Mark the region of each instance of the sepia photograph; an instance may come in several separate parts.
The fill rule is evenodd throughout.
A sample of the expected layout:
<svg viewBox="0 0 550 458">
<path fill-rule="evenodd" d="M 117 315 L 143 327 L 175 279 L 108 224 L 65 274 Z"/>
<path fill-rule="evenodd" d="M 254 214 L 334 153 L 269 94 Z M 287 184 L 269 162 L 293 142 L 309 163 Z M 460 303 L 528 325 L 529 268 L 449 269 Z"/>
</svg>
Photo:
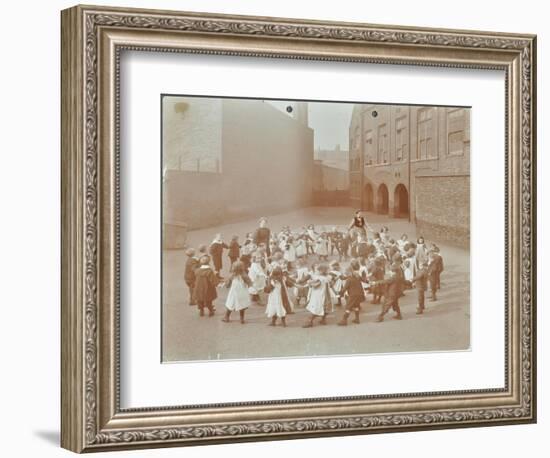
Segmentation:
<svg viewBox="0 0 550 458">
<path fill-rule="evenodd" d="M 387 353 L 459 351 L 470 350 L 470 106 L 397 105 L 384 103 L 239 98 L 161 94 L 162 263 L 162 362 L 175 362 L 361 355 Z"/>
</svg>

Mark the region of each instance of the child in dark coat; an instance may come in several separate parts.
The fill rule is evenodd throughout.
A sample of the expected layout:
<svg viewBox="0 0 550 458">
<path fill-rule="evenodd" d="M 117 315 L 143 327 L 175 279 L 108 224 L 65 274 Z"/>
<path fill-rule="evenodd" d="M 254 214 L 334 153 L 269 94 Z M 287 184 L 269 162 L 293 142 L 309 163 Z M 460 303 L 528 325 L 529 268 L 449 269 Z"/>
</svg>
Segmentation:
<svg viewBox="0 0 550 458">
<path fill-rule="evenodd" d="M 359 313 L 361 304 L 365 299 L 364 291 L 362 281 L 362 277 L 359 271 L 360 267 L 359 263 L 354 260 L 351 263 L 346 273 L 347 277 L 341 293 L 342 295 L 347 294 L 346 309 L 342 318 L 337 324 L 341 326 L 346 326 L 349 316 L 353 310 L 355 317 L 352 321 L 354 323 L 359 324 Z"/>
<path fill-rule="evenodd" d="M 228 258 L 229 256 L 231 267 L 240 257 L 240 251 L 241 247 L 238 240 L 238 236 L 234 235 L 231 240 L 228 247 Z"/>
<path fill-rule="evenodd" d="M 377 321 L 382 322 L 386 313 L 391 309 L 393 309 L 395 313 L 394 318 L 401 320 L 402 318 L 401 311 L 398 303 L 403 289 L 404 278 L 402 268 L 398 265 L 394 263 L 391 267 L 391 274 L 390 278 L 384 280 L 386 288 L 384 296 L 385 296 L 384 304 L 383 304 L 381 312 L 378 316 Z"/>
<path fill-rule="evenodd" d="M 368 243 L 367 239 L 363 236 L 360 236 L 359 240 L 358 240 L 356 248 L 357 256 L 358 257 L 366 260 L 374 251 L 374 246 Z"/>
<path fill-rule="evenodd" d="M 431 270 L 433 285 L 430 285 L 433 292 L 440 290 L 440 276 L 444 269 L 444 265 L 442 256 L 441 256 L 439 247 L 434 245 L 429 256 L 430 264 L 433 264 Z M 433 296 L 435 299 L 435 292 L 434 292 Z"/>
<path fill-rule="evenodd" d="M 417 290 L 418 298 L 418 304 L 416 314 L 423 314 L 425 307 L 425 292 L 427 288 L 428 284 L 428 263 L 423 263 L 418 271 L 416 275 L 412 280 L 415 284 Z"/>
<path fill-rule="evenodd" d="M 199 266 L 199 262 L 195 256 L 195 251 L 193 248 L 189 248 L 186 252 L 187 258 L 185 266 L 184 279 L 189 291 L 189 305 L 192 306 L 196 305 L 196 301 L 194 296 L 195 280 L 195 271 Z"/>
<path fill-rule="evenodd" d="M 342 261 L 347 259 L 348 257 L 349 249 L 351 241 L 348 233 L 345 234 L 342 234 L 341 238 L 339 240 L 339 245 L 338 249 L 339 255 L 339 260 Z"/>
<path fill-rule="evenodd" d="M 381 256 L 377 256 L 369 269 L 369 280 L 375 283 L 371 290 L 373 297 L 371 304 L 380 304 L 383 293 L 384 287 L 385 286 L 377 284 L 384 279 L 385 271 L 385 258 Z"/>
<path fill-rule="evenodd" d="M 214 316 L 214 308 L 212 304 L 217 297 L 216 287 L 219 282 L 219 279 L 210 266 L 210 257 L 207 255 L 201 257 L 200 261 L 200 267 L 195 270 L 195 283 L 194 294 L 199 310 L 200 316 L 204 316 L 204 310 L 205 308 L 209 310 L 209 317 Z"/>
</svg>

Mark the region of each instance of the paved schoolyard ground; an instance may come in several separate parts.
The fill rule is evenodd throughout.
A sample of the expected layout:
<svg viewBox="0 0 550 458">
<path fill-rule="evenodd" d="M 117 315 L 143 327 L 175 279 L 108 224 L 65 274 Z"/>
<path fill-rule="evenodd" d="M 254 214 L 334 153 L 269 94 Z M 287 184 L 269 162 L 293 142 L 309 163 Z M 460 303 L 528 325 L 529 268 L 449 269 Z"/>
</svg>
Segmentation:
<svg viewBox="0 0 550 458">
<path fill-rule="evenodd" d="M 383 323 L 374 322 L 381 306 L 364 302 L 360 325 L 350 323 L 347 327 L 336 326 L 343 311 L 338 308 L 328 318 L 328 325 L 302 329 L 309 316 L 303 306 L 287 317 L 287 327 L 269 327 L 264 306 L 253 305 L 246 311 L 246 325 L 239 324 L 238 314 L 233 313 L 231 324 L 221 321 L 227 289 L 220 286 L 215 304 L 217 309 L 215 317 L 199 317 L 197 308 L 188 306 L 188 295 L 183 276 L 186 257 L 183 250 L 165 250 L 163 256 L 163 361 L 178 361 L 334 355 L 343 354 L 464 350 L 469 348 L 470 334 L 470 310 L 469 251 L 438 243 L 446 266 L 441 279 L 442 286 L 436 302 L 426 302 L 428 308 L 423 316 L 416 315 L 416 290 L 408 290 L 400 301 L 403 317 L 401 321 L 393 320 L 391 311 Z M 277 232 L 286 224 L 295 229 L 311 223 L 317 226 L 347 226 L 355 210 L 349 208 L 312 207 L 269 217 L 269 228 Z M 242 238 L 257 227 L 257 219 L 217 227 L 193 231 L 188 234 L 189 246 L 209 244 L 216 233 L 221 232 L 227 240 L 234 234 Z M 418 236 L 414 225 L 403 219 L 392 219 L 384 216 L 366 213 L 367 222 L 377 231 L 381 225 L 388 225 L 392 237 L 397 238 L 406 232 L 411 240 Z M 224 256 L 224 277 L 228 274 L 229 260 Z"/>
</svg>

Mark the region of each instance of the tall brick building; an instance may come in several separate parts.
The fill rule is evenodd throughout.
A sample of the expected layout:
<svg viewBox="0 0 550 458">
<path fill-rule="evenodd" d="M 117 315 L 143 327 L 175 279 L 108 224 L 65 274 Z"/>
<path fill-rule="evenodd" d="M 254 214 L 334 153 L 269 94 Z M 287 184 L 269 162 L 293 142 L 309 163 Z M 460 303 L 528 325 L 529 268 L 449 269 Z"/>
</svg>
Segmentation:
<svg viewBox="0 0 550 458">
<path fill-rule="evenodd" d="M 349 133 L 349 152 L 350 198 L 352 205 L 367 211 L 407 218 L 416 223 L 418 232 L 430 239 L 444 241 L 465 247 L 469 247 L 470 201 L 470 108 L 358 104 L 353 109 Z"/>
</svg>

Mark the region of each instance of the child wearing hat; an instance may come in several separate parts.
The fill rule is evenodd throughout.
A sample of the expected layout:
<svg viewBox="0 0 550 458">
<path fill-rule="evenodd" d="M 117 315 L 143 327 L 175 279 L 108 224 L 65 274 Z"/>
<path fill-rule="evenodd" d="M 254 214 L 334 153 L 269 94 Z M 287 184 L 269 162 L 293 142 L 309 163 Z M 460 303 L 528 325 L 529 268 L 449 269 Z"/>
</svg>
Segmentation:
<svg viewBox="0 0 550 458">
<path fill-rule="evenodd" d="M 198 259 L 205 255 L 208 255 L 208 246 L 205 244 L 200 244 L 197 249 L 198 253 L 197 254 Z"/>
</svg>

